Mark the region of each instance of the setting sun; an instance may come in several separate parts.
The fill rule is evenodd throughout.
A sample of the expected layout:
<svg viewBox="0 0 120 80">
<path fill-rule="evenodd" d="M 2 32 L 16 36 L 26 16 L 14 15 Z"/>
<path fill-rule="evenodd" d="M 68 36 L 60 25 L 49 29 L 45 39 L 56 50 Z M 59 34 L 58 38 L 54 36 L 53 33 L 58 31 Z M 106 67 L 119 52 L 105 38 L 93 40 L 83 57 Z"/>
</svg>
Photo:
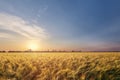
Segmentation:
<svg viewBox="0 0 120 80">
<path fill-rule="evenodd" d="M 37 43 L 29 43 L 28 45 L 28 49 L 34 50 L 38 50 L 38 46 Z"/>
</svg>

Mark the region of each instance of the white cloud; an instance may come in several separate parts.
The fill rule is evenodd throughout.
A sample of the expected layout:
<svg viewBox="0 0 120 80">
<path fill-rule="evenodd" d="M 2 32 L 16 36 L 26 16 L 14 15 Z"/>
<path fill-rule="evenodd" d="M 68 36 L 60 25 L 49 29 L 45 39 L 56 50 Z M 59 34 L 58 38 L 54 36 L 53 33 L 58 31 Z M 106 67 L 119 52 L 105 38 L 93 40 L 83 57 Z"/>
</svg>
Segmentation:
<svg viewBox="0 0 120 80">
<path fill-rule="evenodd" d="M 17 34 L 17 38 L 18 37 L 22 36 L 23 38 L 32 39 L 41 39 L 39 40 L 44 39 L 48 37 L 48 35 L 43 28 L 42 29 L 39 25 L 32 23 L 30 23 L 17 16 L 15 16 L 5 13 L 0 13 L 0 31 L 1 29 L 0 34 L 0 38 L 7 38 L 12 37 L 10 38 L 14 37 L 15 38 Z M 1 30 L 5 30 L 9 32 L 13 32 L 12 33 L 8 33 Z"/>
</svg>

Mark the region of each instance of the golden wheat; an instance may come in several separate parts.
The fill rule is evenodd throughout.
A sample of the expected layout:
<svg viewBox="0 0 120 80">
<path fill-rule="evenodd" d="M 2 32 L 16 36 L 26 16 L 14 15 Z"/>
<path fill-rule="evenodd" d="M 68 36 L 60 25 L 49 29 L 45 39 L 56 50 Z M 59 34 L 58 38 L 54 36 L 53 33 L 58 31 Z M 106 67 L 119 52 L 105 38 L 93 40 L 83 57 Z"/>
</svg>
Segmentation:
<svg viewBox="0 0 120 80">
<path fill-rule="evenodd" d="M 74 52 L 69 53 L 65 52 L 67 53 L 1 53 L 0 56 L 0 80 L 120 80 L 120 56 L 119 52 L 98 52 Z"/>
</svg>

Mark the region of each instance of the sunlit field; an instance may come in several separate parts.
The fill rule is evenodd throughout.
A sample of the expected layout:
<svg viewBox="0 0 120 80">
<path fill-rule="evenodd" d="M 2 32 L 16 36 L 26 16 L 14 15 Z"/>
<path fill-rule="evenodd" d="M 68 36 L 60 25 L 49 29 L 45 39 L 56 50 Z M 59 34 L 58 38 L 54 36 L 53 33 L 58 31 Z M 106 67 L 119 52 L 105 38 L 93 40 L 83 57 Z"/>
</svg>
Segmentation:
<svg viewBox="0 0 120 80">
<path fill-rule="evenodd" d="M 53 52 L 49 53 L 0 53 L 0 80 L 120 80 L 120 52 L 65 52 L 59 53 L 55 52 L 51 53 Z"/>
</svg>

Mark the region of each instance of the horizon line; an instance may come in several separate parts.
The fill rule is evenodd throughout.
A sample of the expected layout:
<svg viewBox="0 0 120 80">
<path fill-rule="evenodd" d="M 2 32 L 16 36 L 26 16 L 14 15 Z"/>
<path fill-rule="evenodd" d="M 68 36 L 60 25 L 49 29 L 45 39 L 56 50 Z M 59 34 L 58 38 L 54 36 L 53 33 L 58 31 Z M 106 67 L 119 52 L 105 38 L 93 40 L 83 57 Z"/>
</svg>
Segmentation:
<svg viewBox="0 0 120 80">
<path fill-rule="evenodd" d="M 10 50 L 6 51 L 4 50 L 0 50 L 0 53 L 9 53 L 14 52 L 12 53 L 19 52 L 17 53 L 28 52 L 120 52 L 119 50 L 113 51 L 87 51 L 75 50 L 68 50 L 70 51 L 66 50 L 54 50 L 50 51 L 46 50 L 41 51 L 39 50 L 33 51 L 23 50 L 25 51 L 20 50 L 22 51 L 18 50 Z"/>
</svg>

